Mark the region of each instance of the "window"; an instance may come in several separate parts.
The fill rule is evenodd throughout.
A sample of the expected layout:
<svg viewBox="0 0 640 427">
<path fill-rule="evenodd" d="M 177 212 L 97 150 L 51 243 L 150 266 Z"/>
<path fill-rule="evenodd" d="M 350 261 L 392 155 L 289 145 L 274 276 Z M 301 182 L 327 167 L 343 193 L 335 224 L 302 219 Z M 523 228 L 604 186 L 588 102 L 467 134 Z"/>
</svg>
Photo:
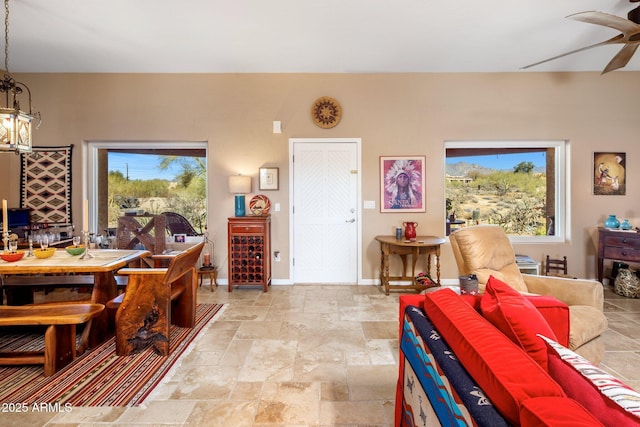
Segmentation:
<svg viewBox="0 0 640 427">
<path fill-rule="evenodd" d="M 88 142 L 88 198 L 91 206 L 90 213 L 90 229 L 113 231 L 117 224 L 117 218 L 125 210 L 140 210 L 153 214 L 169 211 L 178 213 L 187 218 L 197 232 L 202 232 L 206 225 L 206 150 L 207 146 L 205 142 L 128 142 Z M 161 169 L 160 164 L 163 159 L 167 162 L 167 169 Z"/>
<path fill-rule="evenodd" d="M 566 167 L 568 144 L 564 141 L 446 141 L 445 146 L 445 207 L 447 218 L 447 230 L 462 226 L 484 223 L 501 225 L 513 241 L 528 242 L 562 242 L 566 237 L 566 228 L 568 191 Z"/>
</svg>

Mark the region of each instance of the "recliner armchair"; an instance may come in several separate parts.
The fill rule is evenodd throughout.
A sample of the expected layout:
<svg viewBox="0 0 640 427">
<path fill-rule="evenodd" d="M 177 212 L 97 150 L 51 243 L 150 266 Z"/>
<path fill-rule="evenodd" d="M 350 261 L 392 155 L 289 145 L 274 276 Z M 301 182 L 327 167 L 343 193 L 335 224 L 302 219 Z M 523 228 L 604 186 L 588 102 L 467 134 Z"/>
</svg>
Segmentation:
<svg viewBox="0 0 640 427">
<path fill-rule="evenodd" d="M 516 263 L 515 252 L 504 230 L 496 225 L 478 225 L 457 230 L 450 235 L 450 241 L 460 275 L 476 274 L 481 292 L 491 274 L 521 292 L 552 296 L 568 305 L 570 314 L 570 330 L 569 345 L 572 350 L 596 364 L 603 359 L 605 351 L 603 334 L 607 328 L 607 320 L 603 312 L 604 297 L 602 284 L 594 280 L 573 279 L 536 275 L 522 274 Z"/>
</svg>

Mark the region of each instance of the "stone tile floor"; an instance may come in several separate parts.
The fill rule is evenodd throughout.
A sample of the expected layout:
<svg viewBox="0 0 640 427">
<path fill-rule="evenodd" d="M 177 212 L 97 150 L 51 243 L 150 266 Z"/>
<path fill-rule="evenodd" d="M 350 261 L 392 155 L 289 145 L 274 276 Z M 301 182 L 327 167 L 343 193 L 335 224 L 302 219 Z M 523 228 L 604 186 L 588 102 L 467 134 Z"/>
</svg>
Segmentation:
<svg viewBox="0 0 640 427">
<path fill-rule="evenodd" d="M 606 350 L 604 359 L 600 365 L 603 369 L 619 378 L 639 392 L 640 390 L 640 299 L 628 298 L 615 294 L 610 286 L 605 286 L 605 300 L 604 309 L 608 322 L 608 329 L 605 334 L 605 346 Z"/>
<path fill-rule="evenodd" d="M 67 413 L 0 414 L 0 426 L 226 426 L 392 426 L 397 363 L 397 338 L 398 294 L 384 295 L 377 286 L 321 285 L 295 285 L 291 286 L 272 286 L 267 294 L 256 288 L 236 289 L 230 294 L 223 285 L 212 293 L 207 286 L 199 288 L 199 302 L 228 303 L 226 310 L 204 334 L 170 380 L 158 388 L 153 398 L 143 407 L 121 408 L 74 408 Z M 607 352 L 602 367 L 640 390 L 640 300 L 619 297 L 606 287 L 605 311 L 611 325 L 606 335 Z"/>
</svg>

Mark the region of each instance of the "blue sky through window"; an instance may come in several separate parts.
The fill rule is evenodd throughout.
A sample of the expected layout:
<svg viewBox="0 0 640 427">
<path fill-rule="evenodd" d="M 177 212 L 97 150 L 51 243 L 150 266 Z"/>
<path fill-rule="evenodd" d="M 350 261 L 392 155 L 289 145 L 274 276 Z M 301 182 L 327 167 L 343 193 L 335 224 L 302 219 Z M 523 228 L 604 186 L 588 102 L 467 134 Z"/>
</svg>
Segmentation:
<svg viewBox="0 0 640 427">
<path fill-rule="evenodd" d="M 118 171 L 131 180 L 147 180 L 158 179 L 173 180 L 181 171 L 181 167 L 178 165 L 161 172 L 159 167 L 160 161 L 158 155 L 139 154 L 108 152 L 108 171 Z"/>
<path fill-rule="evenodd" d="M 478 164 L 484 167 L 499 170 L 512 170 L 514 166 L 522 162 L 532 162 L 537 167 L 546 167 L 546 152 L 541 152 L 539 153 L 529 153 L 501 154 L 497 155 L 495 154 L 479 156 L 447 157 L 446 162 L 448 164 L 455 164 L 460 162 L 464 162 L 472 164 Z"/>
</svg>

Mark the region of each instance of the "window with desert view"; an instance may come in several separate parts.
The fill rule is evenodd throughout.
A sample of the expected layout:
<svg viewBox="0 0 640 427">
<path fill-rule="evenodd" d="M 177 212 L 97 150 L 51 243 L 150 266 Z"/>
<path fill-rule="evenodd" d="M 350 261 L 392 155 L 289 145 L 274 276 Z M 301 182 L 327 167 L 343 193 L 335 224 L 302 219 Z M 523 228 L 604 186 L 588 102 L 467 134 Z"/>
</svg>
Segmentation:
<svg viewBox="0 0 640 427">
<path fill-rule="evenodd" d="M 206 226 L 206 157 L 202 157 L 195 149 L 193 154 L 186 150 L 179 155 L 169 154 L 165 149 L 150 153 L 141 153 L 133 151 L 108 151 L 108 228 L 116 228 L 118 217 L 127 211 L 139 211 L 154 215 L 166 212 L 175 212 L 185 217 L 199 233 L 203 233 Z"/>
<path fill-rule="evenodd" d="M 456 141 L 445 143 L 446 158 L 445 175 L 445 211 L 452 228 L 477 224 L 498 224 L 511 236 L 521 240 L 534 239 L 556 240 L 564 236 L 564 202 L 565 198 L 564 165 L 565 141 L 549 142 L 464 142 Z"/>
</svg>

